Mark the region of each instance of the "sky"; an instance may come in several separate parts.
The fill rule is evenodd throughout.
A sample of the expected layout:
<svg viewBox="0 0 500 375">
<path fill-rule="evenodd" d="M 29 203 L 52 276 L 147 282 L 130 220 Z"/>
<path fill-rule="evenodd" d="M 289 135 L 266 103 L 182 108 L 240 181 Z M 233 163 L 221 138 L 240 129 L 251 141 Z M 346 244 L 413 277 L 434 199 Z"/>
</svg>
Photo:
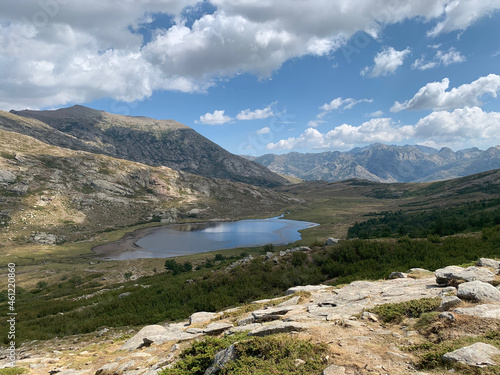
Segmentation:
<svg viewBox="0 0 500 375">
<path fill-rule="evenodd" d="M 149 0 L 18 0 L 0 2 L 0 110 L 55 109 L 79 104 L 117 114 L 176 120 L 190 127 L 233 153 L 257 156 L 268 153 L 343 151 L 376 143 L 401 145 L 416 144 L 456 150 L 472 147 L 485 148 L 500 145 L 500 0 Z"/>
</svg>

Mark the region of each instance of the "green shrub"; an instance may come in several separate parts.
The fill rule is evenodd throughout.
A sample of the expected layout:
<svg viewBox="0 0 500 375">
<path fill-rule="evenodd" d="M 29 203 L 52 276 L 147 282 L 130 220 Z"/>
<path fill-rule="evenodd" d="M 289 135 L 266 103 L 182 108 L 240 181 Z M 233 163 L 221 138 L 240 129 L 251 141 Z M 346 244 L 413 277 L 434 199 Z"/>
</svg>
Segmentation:
<svg viewBox="0 0 500 375">
<path fill-rule="evenodd" d="M 237 359 L 227 364 L 218 374 L 225 375 L 263 375 L 274 374 L 278 375 L 299 374 L 319 374 L 325 366 L 322 362 L 323 355 L 326 351 L 326 346 L 294 338 L 287 335 L 275 335 L 264 337 L 247 337 L 241 334 L 237 336 L 228 336 L 224 338 L 210 338 L 194 343 L 181 354 L 181 360 L 176 363 L 173 368 L 163 371 L 160 375 L 202 375 L 211 364 L 216 353 L 228 347 L 234 342 L 237 355 Z M 298 367 L 294 362 L 298 359 L 303 359 L 306 363 Z"/>
<path fill-rule="evenodd" d="M 369 310 L 378 315 L 384 323 L 400 323 L 405 317 L 418 318 L 424 313 L 435 310 L 440 305 L 441 299 L 436 297 L 437 298 L 426 298 L 398 303 L 378 305 Z"/>
<path fill-rule="evenodd" d="M 306 263 L 307 259 L 307 254 L 302 252 L 295 252 L 292 254 L 292 258 L 291 262 L 294 267 L 299 267 Z"/>
<path fill-rule="evenodd" d="M 4 368 L 0 369 L 0 375 L 18 375 L 23 374 L 28 372 L 28 369 L 20 367 L 11 367 L 9 368 Z"/>
</svg>

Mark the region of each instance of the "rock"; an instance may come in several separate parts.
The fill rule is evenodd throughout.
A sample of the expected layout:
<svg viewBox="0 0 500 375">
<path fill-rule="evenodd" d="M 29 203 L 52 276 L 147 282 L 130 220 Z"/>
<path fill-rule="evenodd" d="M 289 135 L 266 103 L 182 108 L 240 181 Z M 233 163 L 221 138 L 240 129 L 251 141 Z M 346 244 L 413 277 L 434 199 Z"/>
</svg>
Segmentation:
<svg viewBox="0 0 500 375">
<path fill-rule="evenodd" d="M 290 306 L 294 306 L 297 305 L 300 299 L 300 296 L 295 296 L 277 305 L 278 308 Z"/>
<path fill-rule="evenodd" d="M 485 367 L 491 365 L 495 365 L 490 356 L 496 355 L 500 355 L 500 349 L 497 348 L 491 345 L 480 342 L 471 345 L 454 351 L 443 355 L 443 361 L 448 362 L 459 362 L 470 366 L 481 367 Z"/>
<path fill-rule="evenodd" d="M 477 266 L 482 267 L 489 267 L 495 269 L 500 269 L 500 261 L 495 260 L 486 258 L 480 258 L 478 262 L 477 261 Z"/>
<path fill-rule="evenodd" d="M 245 318 L 240 319 L 237 323 L 238 326 L 245 326 L 255 322 L 255 319 L 253 315 L 251 315 Z"/>
<path fill-rule="evenodd" d="M 30 237 L 31 241 L 39 244 L 54 245 L 60 244 L 66 241 L 66 238 L 63 236 L 56 236 L 58 235 L 42 232 L 32 232 Z"/>
<path fill-rule="evenodd" d="M 372 322 L 378 322 L 378 319 L 376 315 L 370 312 L 366 311 L 362 314 L 361 318 L 364 320 L 368 320 Z"/>
<path fill-rule="evenodd" d="M 229 363 L 237 359 L 236 342 L 235 344 L 230 345 L 227 349 L 220 351 L 216 354 L 212 364 L 205 372 L 205 375 L 210 375 L 215 374 L 221 370 L 225 366 Z"/>
<path fill-rule="evenodd" d="M 299 251 L 306 252 L 312 250 L 309 247 L 305 246 L 300 246 L 298 247 L 297 247 L 289 249 L 289 251 L 293 253 L 294 252 Z"/>
<path fill-rule="evenodd" d="M 391 279 L 406 278 L 407 276 L 407 274 L 402 272 L 392 272 L 389 276 L 388 278 Z"/>
<path fill-rule="evenodd" d="M 299 332 L 310 328 L 310 324 L 305 323 L 293 322 L 273 322 L 273 323 L 265 325 L 250 332 L 249 335 L 254 336 L 265 336 L 280 333 L 285 333 L 295 331 Z"/>
<path fill-rule="evenodd" d="M 441 285 L 456 285 L 463 282 L 467 282 L 479 280 L 479 281 L 488 282 L 494 280 L 494 274 L 490 271 L 488 269 L 472 266 L 465 269 L 461 267 L 455 266 L 451 266 L 436 270 L 435 274 L 436 278 L 436 282 Z"/>
<path fill-rule="evenodd" d="M 290 288 L 286 291 L 285 295 L 288 295 L 299 292 L 315 292 L 330 288 L 329 286 L 323 285 L 308 285 L 306 286 L 298 286 Z"/>
<path fill-rule="evenodd" d="M 445 296 L 454 295 L 456 296 L 457 290 L 457 288 L 453 286 L 449 286 L 441 289 L 440 294 L 441 297 Z"/>
<path fill-rule="evenodd" d="M 305 364 L 307 362 L 301 359 L 295 359 L 294 363 L 295 367 L 299 367 Z"/>
<path fill-rule="evenodd" d="M 345 367 L 336 365 L 330 365 L 330 366 L 323 370 L 322 375 L 344 375 L 345 373 Z"/>
<path fill-rule="evenodd" d="M 228 323 L 211 323 L 203 330 L 205 334 L 212 335 L 216 335 L 221 333 L 228 329 L 233 327 L 233 325 Z"/>
<path fill-rule="evenodd" d="M 500 302 L 500 290 L 499 290 L 490 284 L 480 281 L 471 281 L 459 285 L 458 289 L 457 296 L 462 299 L 471 300 L 481 302 L 486 302 L 491 301 Z"/>
<path fill-rule="evenodd" d="M 218 315 L 217 313 L 205 312 L 198 312 L 191 315 L 189 321 L 189 325 L 192 325 L 198 323 L 206 322 L 216 318 Z"/>
<path fill-rule="evenodd" d="M 447 266 L 449 267 L 442 268 L 435 271 L 435 275 L 437 284 L 442 285 L 448 285 L 448 284 L 453 277 L 455 275 L 465 270 L 464 269 L 464 268 L 457 266 Z"/>
<path fill-rule="evenodd" d="M 458 308 L 454 310 L 455 313 L 460 314 L 473 316 L 483 318 L 489 318 L 500 319 L 500 305 L 486 304 L 483 304 L 472 307 L 466 308 Z"/>
<path fill-rule="evenodd" d="M 123 298 L 128 296 L 132 293 L 130 292 L 124 292 L 126 293 L 122 293 L 118 295 L 118 298 Z"/>
<path fill-rule="evenodd" d="M 183 341 L 192 339 L 201 335 L 199 334 L 192 334 L 179 330 L 170 330 L 160 325 L 151 325 L 143 328 L 134 336 L 131 339 L 127 340 L 120 350 L 133 350 L 143 346 L 148 346 L 152 344 L 161 344 L 170 341 Z"/>
<path fill-rule="evenodd" d="M 262 327 L 264 325 L 260 323 L 253 323 L 243 326 L 233 327 L 228 330 L 227 333 L 229 334 L 233 334 L 237 332 L 247 332 L 255 330 Z"/>
<path fill-rule="evenodd" d="M 457 275 L 459 279 L 465 280 L 466 282 L 479 280 L 477 281 L 489 282 L 494 280 L 495 276 L 492 272 L 487 269 L 473 266 L 467 268 L 462 272 Z"/>
<path fill-rule="evenodd" d="M 286 306 L 284 307 L 278 307 L 259 310 L 252 312 L 252 315 L 254 319 L 254 322 L 263 322 L 275 320 L 279 319 L 290 311 L 294 309 L 294 306 Z"/>
<path fill-rule="evenodd" d="M 456 320 L 455 315 L 451 312 L 443 312 L 438 315 L 438 317 L 441 319 L 445 319 L 450 321 L 454 321 Z"/>
<path fill-rule="evenodd" d="M 334 238 L 330 237 L 325 241 L 325 245 L 328 246 L 330 246 L 338 244 L 339 240 L 339 239 Z"/>
<path fill-rule="evenodd" d="M 5 183 L 13 183 L 17 180 L 17 176 L 13 173 L 9 171 L 4 169 L 0 169 L 0 184 Z"/>
<path fill-rule="evenodd" d="M 453 296 L 443 296 L 439 308 L 440 311 L 446 311 L 456 307 L 462 303 L 462 302 L 459 297 Z"/>
<path fill-rule="evenodd" d="M 268 260 L 273 258 L 274 256 L 275 255 L 271 252 L 267 252 L 265 256 L 265 260 Z"/>
</svg>

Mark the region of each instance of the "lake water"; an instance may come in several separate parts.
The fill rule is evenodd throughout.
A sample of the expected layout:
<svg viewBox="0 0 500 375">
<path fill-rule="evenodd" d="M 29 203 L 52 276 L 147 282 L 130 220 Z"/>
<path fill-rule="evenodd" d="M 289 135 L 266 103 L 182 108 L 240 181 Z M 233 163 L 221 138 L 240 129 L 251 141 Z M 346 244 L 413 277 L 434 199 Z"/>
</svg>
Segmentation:
<svg viewBox="0 0 500 375">
<path fill-rule="evenodd" d="M 256 247 L 271 243 L 277 245 L 292 243 L 301 239 L 300 230 L 313 227 L 319 224 L 309 222 L 290 220 L 276 217 L 265 219 L 235 221 L 237 222 L 214 222 L 199 224 L 180 224 L 157 228 L 135 242 L 139 249 L 114 255 L 107 259 L 119 260 L 145 258 L 161 258 L 199 253 L 203 252 L 244 247 Z"/>
</svg>

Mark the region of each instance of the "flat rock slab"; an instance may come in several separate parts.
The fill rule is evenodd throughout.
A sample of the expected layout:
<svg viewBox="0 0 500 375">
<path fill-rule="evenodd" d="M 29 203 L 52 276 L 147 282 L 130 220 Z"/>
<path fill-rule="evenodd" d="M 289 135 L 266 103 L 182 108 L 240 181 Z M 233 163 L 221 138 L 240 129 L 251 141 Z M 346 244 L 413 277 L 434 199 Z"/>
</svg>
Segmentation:
<svg viewBox="0 0 500 375">
<path fill-rule="evenodd" d="M 482 302 L 500 302 L 500 290 L 499 290 L 490 284 L 476 280 L 476 281 L 467 282 L 459 285 L 457 293 L 457 296 L 462 299 L 472 300 Z"/>
<path fill-rule="evenodd" d="M 305 286 L 298 286 L 290 288 L 286 291 L 285 295 L 288 295 L 299 292 L 315 292 L 324 290 L 328 289 L 332 289 L 331 288 L 330 286 L 322 285 L 309 285 Z"/>
<path fill-rule="evenodd" d="M 200 336 L 200 334 L 192 334 L 182 331 L 172 331 L 160 325 L 151 325 L 143 328 L 134 336 L 131 339 L 127 340 L 120 350 L 134 350 L 146 344 L 161 344 L 170 341 L 184 341 L 193 339 Z"/>
<path fill-rule="evenodd" d="M 210 335 L 216 335 L 221 333 L 233 327 L 233 325 L 229 323 L 210 323 L 203 331 L 204 333 Z"/>
<path fill-rule="evenodd" d="M 454 310 L 455 313 L 483 318 L 487 318 L 500 319 L 500 305 L 490 304 L 483 304 L 468 308 L 458 308 Z"/>
<path fill-rule="evenodd" d="M 491 356 L 500 355 L 500 349 L 497 348 L 491 345 L 480 342 L 474 344 L 454 351 L 443 355 L 443 360 L 447 362 L 457 362 L 465 364 L 471 366 L 480 367 L 484 367 L 492 365 L 496 365 L 491 358 Z"/>
</svg>

